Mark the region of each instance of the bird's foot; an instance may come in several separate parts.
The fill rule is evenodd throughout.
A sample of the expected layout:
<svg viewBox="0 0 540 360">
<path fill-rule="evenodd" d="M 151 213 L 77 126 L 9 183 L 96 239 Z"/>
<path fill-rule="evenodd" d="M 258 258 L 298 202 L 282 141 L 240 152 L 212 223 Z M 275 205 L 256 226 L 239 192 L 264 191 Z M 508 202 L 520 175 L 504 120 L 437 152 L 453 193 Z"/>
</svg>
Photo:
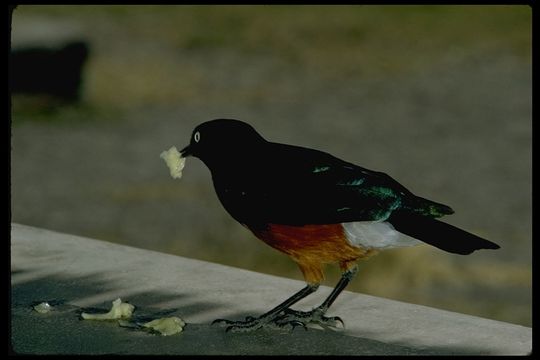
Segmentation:
<svg viewBox="0 0 540 360">
<path fill-rule="evenodd" d="M 248 332 L 263 328 L 283 330 L 290 331 L 299 326 L 307 330 L 309 325 L 317 325 L 321 327 L 336 330 L 341 330 L 345 328 L 343 320 L 339 317 L 328 317 L 324 315 L 326 311 L 321 308 L 316 308 L 310 311 L 299 311 L 291 309 L 286 309 L 277 314 L 265 315 L 256 318 L 251 316 L 247 316 L 244 321 L 235 321 L 223 319 L 218 319 L 212 322 L 212 325 L 218 325 L 226 328 L 226 332 Z"/>
<path fill-rule="evenodd" d="M 308 325 L 319 325 L 320 327 L 335 330 L 342 330 L 345 326 L 343 320 L 339 317 L 328 317 L 324 315 L 326 310 L 319 307 L 309 311 L 299 311 L 291 309 L 285 309 L 279 317 L 273 321 L 279 326 L 283 326 L 287 324 L 295 324 L 296 326 L 300 325 L 307 329 Z"/>
<path fill-rule="evenodd" d="M 284 313 L 278 313 L 280 314 L 264 315 L 257 318 L 251 316 L 247 316 L 244 321 L 235 321 L 223 319 L 213 320 L 212 325 L 218 325 L 226 328 L 226 332 L 248 332 L 263 328 L 291 331 L 297 326 L 301 326 L 305 327 L 303 323 L 294 320 L 288 321 L 281 321 L 281 315 Z"/>
</svg>

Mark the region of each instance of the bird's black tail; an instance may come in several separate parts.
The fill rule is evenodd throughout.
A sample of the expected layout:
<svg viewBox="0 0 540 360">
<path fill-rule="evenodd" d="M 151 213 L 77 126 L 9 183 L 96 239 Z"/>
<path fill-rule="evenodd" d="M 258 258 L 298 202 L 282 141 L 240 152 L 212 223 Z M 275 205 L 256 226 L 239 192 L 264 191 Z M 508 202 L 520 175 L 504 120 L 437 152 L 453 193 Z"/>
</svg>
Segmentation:
<svg viewBox="0 0 540 360">
<path fill-rule="evenodd" d="M 494 243 L 451 225 L 432 218 L 427 217 L 414 213 L 399 211 L 395 211 L 387 221 L 391 223 L 394 227 L 398 231 L 422 241 L 445 251 L 458 254 L 465 255 L 469 254 L 478 249 L 497 249 L 501 247 Z"/>
</svg>

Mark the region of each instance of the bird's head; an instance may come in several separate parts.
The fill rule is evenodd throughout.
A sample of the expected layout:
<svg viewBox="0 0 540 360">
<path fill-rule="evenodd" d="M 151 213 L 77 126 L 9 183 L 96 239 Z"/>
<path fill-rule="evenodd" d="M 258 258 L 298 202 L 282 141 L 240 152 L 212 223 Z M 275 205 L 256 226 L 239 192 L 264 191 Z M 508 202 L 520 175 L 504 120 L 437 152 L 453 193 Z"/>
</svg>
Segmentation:
<svg viewBox="0 0 540 360">
<path fill-rule="evenodd" d="M 230 119 L 216 119 L 202 123 L 195 128 L 192 133 L 189 145 L 182 149 L 181 153 L 183 157 L 192 156 L 199 158 L 211 169 L 231 157 L 249 154 L 266 141 L 252 126 L 242 121 Z"/>
</svg>

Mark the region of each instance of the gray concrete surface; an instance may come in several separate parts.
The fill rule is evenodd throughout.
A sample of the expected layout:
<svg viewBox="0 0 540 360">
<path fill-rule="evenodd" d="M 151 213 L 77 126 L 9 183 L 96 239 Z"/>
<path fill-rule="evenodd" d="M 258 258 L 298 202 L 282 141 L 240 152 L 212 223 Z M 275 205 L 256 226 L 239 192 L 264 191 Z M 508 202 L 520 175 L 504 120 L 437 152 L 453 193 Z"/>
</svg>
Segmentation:
<svg viewBox="0 0 540 360">
<path fill-rule="evenodd" d="M 301 282 L 220 265 L 21 225 L 13 223 L 11 231 L 11 347 L 17 353 L 40 354 L 254 354 L 261 355 L 284 354 L 382 355 L 477 354 L 529 354 L 532 347 L 532 328 L 344 291 L 328 315 L 339 315 L 345 320 L 346 329 L 338 332 L 327 330 L 297 328 L 290 333 L 266 330 L 245 334 L 226 333 L 222 328 L 209 326 L 212 320 L 218 318 L 238 319 L 266 311 L 303 286 Z M 188 323 L 183 333 L 165 337 L 121 327 L 116 324 L 78 320 L 81 310 L 108 309 L 117 296 L 137 306 L 134 315 L 140 319 L 175 315 L 181 317 Z M 318 305 L 331 289 L 322 286 L 319 292 L 298 304 L 296 308 L 307 309 Z M 39 314 L 32 310 L 32 304 L 48 300 L 56 306 L 50 314 Z"/>
</svg>

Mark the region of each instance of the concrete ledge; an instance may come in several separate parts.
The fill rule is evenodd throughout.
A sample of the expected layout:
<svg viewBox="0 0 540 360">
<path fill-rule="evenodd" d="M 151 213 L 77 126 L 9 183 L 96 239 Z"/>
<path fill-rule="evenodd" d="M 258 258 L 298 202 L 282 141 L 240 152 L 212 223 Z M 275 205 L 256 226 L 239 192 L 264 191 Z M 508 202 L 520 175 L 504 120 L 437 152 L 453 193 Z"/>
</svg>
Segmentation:
<svg viewBox="0 0 540 360">
<path fill-rule="evenodd" d="M 14 352 L 33 354 L 190 354 L 268 355 L 283 354 L 381 355 L 448 354 L 475 355 L 512 355 L 529 354 L 532 349 L 532 329 L 526 327 L 344 291 L 331 309 L 329 315 L 339 315 L 346 321 L 346 329 L 340 332 L 296 329 L 290 333 L 263 330 L 247 334 L 224 333 L 224 329 L 208 325 L 215 318 L 240 319 L 248 315 L 256 315 L 265 312 L 305 285 L 301 282 L 210 263 L 14 224 L 11 233 L 11 345 Z M 120 327 L 116 324 L 78 320 L 81 308 L 109 309 L 112 301 L 118 297 L 137 306 L 135 313 L 151 316 L 181 316 L 188 324 L 181 334 L 164 337 Z M 332 289 L 322 286 L 319 291 L 294 307 L 308 310 L 319 304 Z M 53 312 L 43 315 L 31 310 L 31 305 L 43 301 L 52 301 L 58 304 Z"/>
</svg>

